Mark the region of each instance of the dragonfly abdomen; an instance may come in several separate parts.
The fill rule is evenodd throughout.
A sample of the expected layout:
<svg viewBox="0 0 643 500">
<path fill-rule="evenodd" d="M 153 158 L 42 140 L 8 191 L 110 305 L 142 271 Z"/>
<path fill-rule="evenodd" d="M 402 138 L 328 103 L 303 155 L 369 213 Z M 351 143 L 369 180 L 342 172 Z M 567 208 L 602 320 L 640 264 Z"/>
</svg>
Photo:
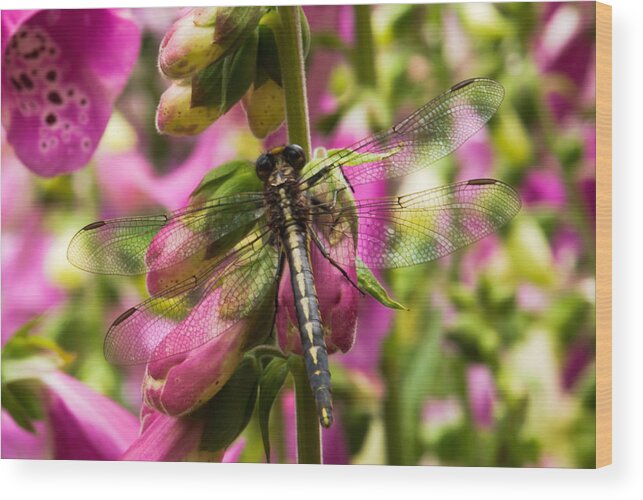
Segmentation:
<svg viewBox="0 0 643 500">
<path fill-rule="evenodd" d="M 315 398 L 321 424 L 325 427 L 330 427 L 333 421 L 330 374 L 319 305 L 313 277 L 309 254 L 308 239 L 302 225 L 298 223 L 286 223 L 282 233 L 282 238 L 287 255 L 290 271 L 291 281 L 299 330 L 308 377 Z"/>
</svg>

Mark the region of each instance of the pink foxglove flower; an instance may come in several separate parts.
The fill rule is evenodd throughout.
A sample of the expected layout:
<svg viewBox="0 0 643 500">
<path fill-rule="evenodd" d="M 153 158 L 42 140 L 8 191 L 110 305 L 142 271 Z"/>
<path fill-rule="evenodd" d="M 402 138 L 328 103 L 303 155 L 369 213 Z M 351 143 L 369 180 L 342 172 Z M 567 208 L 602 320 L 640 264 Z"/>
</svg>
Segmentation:
<svg viewBox="0 0 643 500">
<path fill-rule="evenodd" d="M 237 462 L 245 446 L 245 441 L 242 437 L 234 441 L 227 449 L 214 452 L 205 452 L 199 450 L 205 427 L 205 420 L 189 417 L 172 417 L 156 411 L 149 407 L 143 406 L 141 413 L 142 430 L 139 436 L 122 456 L 120 460 L 145 461 L 196 461 Z"/>
<path fill-rule="evenodd" d="M 524 203 L 528 205 L 539 206 L 546 206 L 558 210 L 564 208 L 567 201 L 567 196 L 564 184 L 559 175 L 551 169 L 539 169 L 532 170 L 526 175 L 521 192 L 521 197 Z"/>
<path fill-rule="evenodd" d="M 186 336 L 191 332 L 185 330 L 192 324 L 207 325 L 209 320 L 222 306 L 222 288 L 217 288 L 204 298 L 197 308 L 192 309 L 182 321 L 177 322 L 155 348 L 154 353 L 173 352 L 181 353 L 171 356 L 153 355 L 154 361 L 148 363 L 143 384 L 143 394 L 146 405 L 171 416 L 179 416 L 191 413 L 214 396 L 225 384 L 233 374 L 246 351 L 269 333 L 272 326 L 263 315 L 264 309 L 259 307 L 256 313 L 232 323 L 230 327 L 201 346 L 192 346 L 183 352 L 179 346 L 184 345 Z M 175 265 L 150 272 L 147 276 L 147 286 L 150 293 L 155 294 L 199 272 L 203 264 L 204 255 L 196 254 Z M 148 261 L 162 262 L 172 260 L 172 256 L 181 251 L 180 245 L 173 248 L 166 237 L 166 231 L 176 231 L 177 227 L 170 226 L 159 232 L 149 246 L 147 254 Z"/>
<path fill-rule="evenodd" d="M 43 386 L 42 397 L 45 422 L 33 422 L 37 433 L 32 435 L 18 428 L 7 413 L 2 413 L 2 458 L 28 458 L 74 460 L 117 460 L 136 438 L 139 426 L 136 417 L 110 399 L 98 393 L 70 375 L 60 371 L 52 370 L 38 374 L 35 379 Z"/>
<path fill-rule="evenodd" d="M 198 448 L 199 443 L 203 429 L 203 422 L 185 418 L 170 417 L 147 407 L 143 407 L 141 418 L 142 422 L 142 430 L 139 436 L 120 458 L 124 460 L 147 461 L 178 461 L 187 457 L 190 453 Z"/>
<path fill-rule="evenodd" d="M 187 414 L 197 409 L 215 395 L 225 384 L 232 375 L 242 358 L 247 346 L 249 336 L 256 333 L 248 329 L 248 321 L 239 321 L 234 327 L 202 346 L 182 354 L 156 361 L 148 364 L 143 385 L 143 391 L 146 404 L 168 415 L 178 416 Z M 183 331 L 178 329 L 162 343 L 179 342 L 181 337 L 187 334 Z M 213 308 L 203 304 L 191 314 L 208 314 Z M 205 301 L 217 303 L 219 294 L 215 292 Z"/>
<path fill-rule="evenodd" d="M 466 373 L 469 408 L 471 412 L 473 421 L 478 428 L 483 429 L 490 429 L 494 423 L 494 409 L 497 398 L 494 379 L 489 367 L 483 364 L 476 363 L 469 366 Z"/>
<path fill-rule="evenodd" d="M 46 433 L 45 422 L 33 422 L 35 430 L 33 434 L 18 425 L 13 419 L 8 412 L 3 409 L 1 417 L 1 430 L 2 440 L 1 455 L 3 459 L 32 459 L 36 460 L 41 459 L 51 458 L 48 445 Z"/>
<path fill-rule="evenodd" d="M 21 161 L 32 171 L 43 176 L 53 176 L 77 170 L 89 162 L 103 134 L 116 99 L 124 87 L 138 55 L 140 44 L 140 31 L 137 25 L 120 10 L 112 9 L 89 10 L 52 10 L 2 11 L 2 120 L 9 140 Z"/>
<path fill-rule="evenodd" d="M 115 460 L 120 457 L 137 436 L 138 424 L 136 417 L 110 399 L 96 392 L 78 380 L 62 372 L 55 371 L 42 376 L 42 380 L 50 396 L 48 411 L 53 437 L 54 455 L 55 459 L 96 460 Z"/>
</svg>

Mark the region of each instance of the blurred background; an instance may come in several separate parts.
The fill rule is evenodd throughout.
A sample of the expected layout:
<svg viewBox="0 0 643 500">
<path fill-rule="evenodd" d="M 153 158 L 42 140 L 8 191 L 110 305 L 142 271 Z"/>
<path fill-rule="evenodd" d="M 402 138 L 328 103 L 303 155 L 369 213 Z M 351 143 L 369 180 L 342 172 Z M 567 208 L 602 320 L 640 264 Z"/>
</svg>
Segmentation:
<svg viewBox="0 0 643 500">
<path fill-rule="evenodd" d="M 495 235 L 439 261 L 381 275 L 391 294 L 410 311 L 391 311 L 370 298 L 361 300 L 356 341 L 350 353 L 331 356 L 337 422 L 323 437 L 325 463 L 466 465 L 483 466 L 593 467 L 595 438 L 595 252 L 595 76 L 594 11 L 592 3 L 475 3 L 455 5 L 379 5 L 364 12 L 350 6 L 304 7 L 312 32 L 307 67 L 313 146 L 342 147 L 395 122 L 462 79 L 481 76 L 495 79 L 506 88 L 506 99 L 491 123 L 450 156 L 422 172 L 384 185 L 368 186 L 368 195 L 410 192 L 469 178 L 494 177 L 513 185 L 521 194 L 524 208 L 512 222 Z M 103 335 L 118 314 L 147 297 L 144 279 L 90 275 L 72 267 L 64 257 L 73 233 L 93 220 L 171 210 L 184 206 L 192 190 L 210 169 L 235 158 L 253 160 L 268 146 L 285 142 L 283 128 L 262 141 L 252 135 L 239 105 L 196 138 L 160 136 L 154 126 L 155 109 L 168 82 L 159 75 L 157 61 L 160 40 L 182 12 L 178 9 L 135 9 L 130 13 L 141 30 L 141 51 L 126 86 L 112 110 L 106 130 L 88 166 L 75 172 L 47 178 L 34 174 L 16 156 L 3 128 L 2 169 L 2 343 L 25 331 L 64 355 L 67 388 L 56 396 L 53 382 L 30 432 L 2 410 L 2 458 L 117 458 L 109 455 L 72 456 L 70 442 L 94 427 L 69 428 L 69 420 L 93 419 L 88 408 L 59 407 L 67 394 L 91 391 L 112 401 L 135 419 L 141 405 L 140 384 L 144 368 L 116 369 L 103 360 Z M 294 395 L 287 386 L 282 392 L 271 421 L 274 461 L 295 462 Z M 234 461 L 264 461 L 259 425 L 254 418 L 235 444 Z M 361 43 L 357 18 L 369 16 L 373 35 L 373 71 L 363 69 L 364 60 L 353 49 Z"/>
</svg>

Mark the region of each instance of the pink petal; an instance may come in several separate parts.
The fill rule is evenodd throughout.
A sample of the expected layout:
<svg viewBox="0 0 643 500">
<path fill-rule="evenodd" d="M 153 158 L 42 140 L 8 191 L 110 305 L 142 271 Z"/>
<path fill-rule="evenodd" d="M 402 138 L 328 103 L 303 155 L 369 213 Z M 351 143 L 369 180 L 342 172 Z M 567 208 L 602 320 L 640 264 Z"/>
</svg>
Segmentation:
<svg viewBox="0 0 643 500">
<path fill-rule="evenodd" d="M 222 460 L 223 463 L 234 463 L 238 462 L 241 455 L 246 445 L 246 440 L 243 438 L 238 438 L 233 444 L 226 449 L 225 454 Z"/>
<path fill-rule="evenodd" d="M 8 232 L 8 227 L 3 227 L 2 256 L 2 273 L 3 277 L 2 298 L 2 344 L 23 324 L 59 304 L 63 299 L 64 295 L 62 291 L 53 285 L 47 277 L 45 271 L 45 259 L 51 243 L 51 238 L 43 232 L 40 226 L 40 217 L 34 214 L 24 218 L 20 222 L 22 226 L 19 233 L 15 234 Z"/>
<path fill-rule="evenodd" d="M 2 409 L 1 422 L 2 448 L 1 454 L 3 459 L 45 459 L 50 458 L 49 453 L 45 427 L 45 423 L 41 421 L 33 421 L 37 433 L 33 434 L 17 425 L 8 412 Z"/>
<path fill-rule="evenodd" d="M 561 178 L 554 170 L 548 169 L 536 169 L 529 172 L 523 182 L 521 193 L 521 197 L 525 204 L 547 206 L 556 209 L 560 209 L 564 207 L 567 201 L 567 197 L 565 187 Z"/>
<path fill-rule="evenodd" d="M 146 461 L 181 461 L 198 448 L 203 429 L 203 422 L 192 419 L 171 417 L 158 412 L 154 412 L 146 417 L 145 429 L 141 434 L 122 455 L 121 460 Z"/>
<path fill-rule="evenodd" d="M 239 320 L 232 328 L 205 344 L 183 354 L 169 357 L 149 364 L 143 384 L 144 398 L 147 404 L 169 415 L 177 416 L 191 412 L 210 399 L 221 388 L 234 372 L 244 353 L 243 348 L 250 333 L 245 331 L 247 322 Z M 157 348 L 161 352 L 166 346 L 180 341 L 186 334 L 182 329 L 177 328 L 166 337 Z M 205 303 L 191 314 L 212 314 L 212 308 Z M 216 290 L 206 301 L 218 304 L 218 295 Z"/>
<path fill-rule="evenodd" d="M 3 123 L 8 132 L 8 139 L 14 147 L 17 155 L 25 165 L 39 175 L 52 176 L 77 170 L 87 164 L 94 152 L 104 131 L 115 101 L 125 84 L 138 55 L 140 43 L 140 31 L 136 24 L 116 10 L 108 9 L 89 10 L 43 10 L 24 17 L 21 25 L 12 24 L 13 36 L 6 44 L 2 70 Z"/>
<path fill-rule="evenodd" d="M 96 392 L 81 382 L 62 372 L 51 372 L 42 375 L 42 380 L 50 394 L 49 413 L 53 438 L 55 458 L 62 459 L 117 460 L 138 435 L 138 421 L 136 417 L 110 399 Z"/>
</svg>

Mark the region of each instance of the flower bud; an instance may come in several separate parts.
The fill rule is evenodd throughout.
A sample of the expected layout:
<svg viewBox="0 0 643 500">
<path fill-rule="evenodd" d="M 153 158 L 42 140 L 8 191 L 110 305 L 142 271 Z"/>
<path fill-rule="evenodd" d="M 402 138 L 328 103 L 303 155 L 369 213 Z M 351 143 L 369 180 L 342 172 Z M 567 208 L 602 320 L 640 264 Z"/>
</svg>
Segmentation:
<svg viewBox="0 0 643 500">
<path fill-rule="evenodd" d="M 202 132 L 222 115 L 218 107 L 197 106 L 191 108 L 192 89 L 190 85 L 173 84 L 161 96 L 156 115 L 156 126 L 159 133 L 179 136 L 196 135 Z"/>
<path fill-rule="evenodd" d="M 161 412 L 173 416 L 185 415 L 195 410 L 215 395 L 225 384 L 232 375 L 243 357 L 246 338 L 244 330 L 246 325 L 244 321 L 240 321 L 231 331 L 226 332 L 200 347 L 183 354 L 177 355 L 148 364 L 143 383 L 143 391 L 145 403 Z M 217 300 L 213 297 L 205 300 Z"/>
<path fill-rule="evenodd" d="M 255 7 L 212 7 L 192 9 L 184 16 L 175 23 L 163 39 L 159 53 L 159 67 L 166 76 L 172 79 L 182 79 L 192 76 L 235 49 L 256 26 L 261 16 L 265 12 L 265 8 Z"/>
<path fill-rule="evenodd" d="M 256 82 L 248 91 L 242 101 L 247 117 L 249 125 L 255 137 L 262 139 L 274 131 L 280 126 L 284 119 L 285 114 L 284 96 L 282 87 L 273 80 L 269 78 L 259 86 L 255 88 Z"/>
<path fill-rule="evenodd" d="M 168 77 L 172 79 L 179 79 L 189 77 L 218 59 L 224 54 L 226 49 L 222 45 L 214 43 L 215 25 L 196 25 L 195 20 L 195 10 L 203 9 L 192 9 L 183 17 L 174 23 L 161 42 L 158 61 L 160 70 Z M 198 13 L 200 18 L 205 15 L 202 13 Z M 207 10 L 217 10 L 213 8 Z"/>
</svg>

